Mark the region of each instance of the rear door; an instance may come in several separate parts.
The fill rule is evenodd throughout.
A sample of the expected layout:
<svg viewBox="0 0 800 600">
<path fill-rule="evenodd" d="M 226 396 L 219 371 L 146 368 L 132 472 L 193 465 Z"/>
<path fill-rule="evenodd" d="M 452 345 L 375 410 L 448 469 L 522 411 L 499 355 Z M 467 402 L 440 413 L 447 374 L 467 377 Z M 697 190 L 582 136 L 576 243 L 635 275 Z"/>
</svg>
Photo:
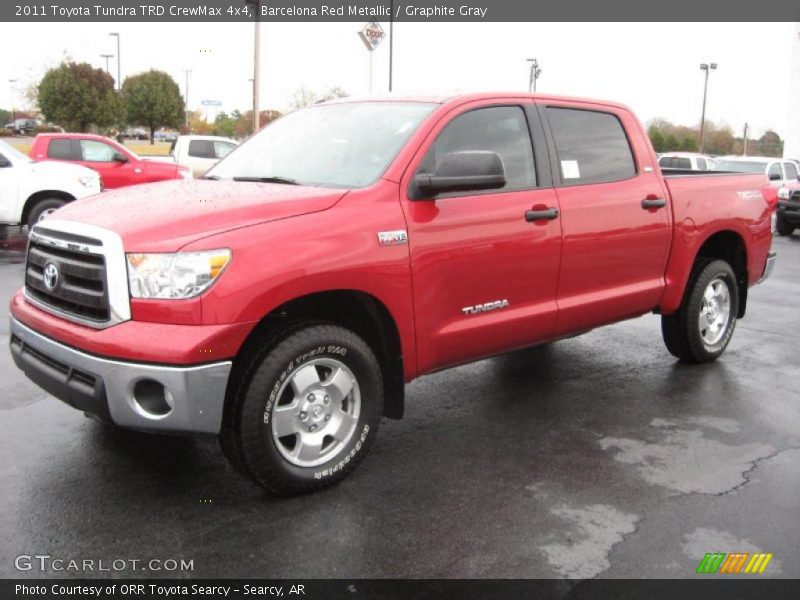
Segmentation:
<svg viewBox="0 0 800 600">
<path fill-rule="evenodd" d="M 188 159 L 186 165 L 192 170 L 194 177 L 199 177 L 205 174 L 217 161 L 214 144 L 213 140 L 199 140 L 195 139 L 190 141 L 188 147 Z"/>
<path fill-rule="evenodd" d="M 555 159 L 554 175 L 557 179 L 557 193 L 561 211 L 561 225 L 563 236 L 562 257 L 557 296 L 559 311 L 556 333 L 560 335 L 571 333 L 647 312 L 657 306 L 664 284 L 664 275 L 671 238 L 671 214 L 663 181 L 653 168 L 653 158 L 641 127 L 628 111 L 610 106 L 561 102 L 541 105 Z"/>
<path fill-rule="evenodd" d="M 401 183 L 402 204 L 406 217 L 411 258 L 419 369 L 424 372 L 546 340 L 553 334 L 557 310 L 555 299 L 561 243 L 560 223 L 557 217 L 528 221 L 525 214 L 533 210 L 558 214 L 557 198 L 552 187 L 543 129 L 531 99 L 500 104 L 472 103 L 454 109 L 437 123 L 413 160 Z M 507 184 L 500 190 L 442 194 L 432 198 L 412 200 L 411 183 L 416 173 L 433 173 L 445 154 L 462 151 L 485 151 L 498 153 L 504 162 Z"/>
</svg>

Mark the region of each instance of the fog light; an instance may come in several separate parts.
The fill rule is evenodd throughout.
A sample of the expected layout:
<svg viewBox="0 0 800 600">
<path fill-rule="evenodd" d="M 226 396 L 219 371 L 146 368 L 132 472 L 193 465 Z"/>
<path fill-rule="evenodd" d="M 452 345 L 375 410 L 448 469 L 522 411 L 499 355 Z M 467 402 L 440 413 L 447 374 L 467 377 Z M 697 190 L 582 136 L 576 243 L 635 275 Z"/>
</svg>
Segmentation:
<svg viewBox="0 0 800 600">
<path fill-rule="evenodd" d="M 155 417 L 162 417 L 167 415 L 172 411 L 173 405 L 173 397 L 163 384 L 151 379 L 144 379 L 139 381 L 135 384 L 133 392 L 134 400 L 141 410 L 148 415 Z"/>
</svg>

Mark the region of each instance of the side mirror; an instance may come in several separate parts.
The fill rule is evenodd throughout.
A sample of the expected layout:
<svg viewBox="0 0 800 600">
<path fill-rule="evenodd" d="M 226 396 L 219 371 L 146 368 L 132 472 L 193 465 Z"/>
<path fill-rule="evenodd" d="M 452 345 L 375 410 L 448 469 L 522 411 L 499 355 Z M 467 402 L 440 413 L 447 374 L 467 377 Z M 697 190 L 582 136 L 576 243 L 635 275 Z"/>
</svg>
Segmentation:
<svg viewBox="0 0 800 600">
<path fill-rule="evenodd" d="M 497 153 L 485 151 L 465 151 L 449 153 L 445 155 L 438 165 L 435 174 L 419 174 L 415 176 L 414 181 L 415 192 L 414 199 L 430 198 L 440 193 L 455 192 L 464 192 L 497 189 L 504 187 L 506 183 L 505 171 L 502 159 Z"/>
<path fill-rule="evenodd" d="M 772 181 L 778 181 L 782 180 L 782 176 L 780 174 L 776 173 L 773 173 L 769 175 L 769 180 Z"/>
<path fill-rule="evenodd" d="M 4 156 L 0 156 L 0 168 L 7 168 L 12 166 L 12 163 L 6 158 Z"/>
<path fill-rule="evenodd" d="M 128 162 L 128 158 L 126 156 L 121 153 L 117 152 L 116 151 L 112 157 L 112 158 L 114 162 L 124 163 Z"/>
</svg>

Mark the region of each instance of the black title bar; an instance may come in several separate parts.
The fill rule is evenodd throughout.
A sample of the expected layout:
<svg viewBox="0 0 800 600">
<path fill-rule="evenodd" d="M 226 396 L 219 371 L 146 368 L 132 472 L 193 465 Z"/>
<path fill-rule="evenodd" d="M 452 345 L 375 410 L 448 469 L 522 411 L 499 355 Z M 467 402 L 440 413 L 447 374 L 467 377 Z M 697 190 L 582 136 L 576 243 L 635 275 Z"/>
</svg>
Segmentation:
<svg viewBox="0 0 800 600">
<path fill-rule="evenodd" d="M 727 0 L 670 0 L 666 2 L 644 2 L 640 0 L 539 0 L 325 0 L 263 0 L 259 3 L 242 0 L 148 0 L 1 0 L 0 5 L 0 22 L 232 22 L 252 20 L 257 12 L 263 21 L 312 22 L 336 21 L 347 22 L 382 21 L 449 22 L 563 22 L 710 21 L 744 22 L 749 21 L 800 21 L 800 2 L 796 0 L 760 0 L 756 2 L 731 2 Z M 598 29 L 597 36 L 602 37 L 602 29 Z"/>
</svg>

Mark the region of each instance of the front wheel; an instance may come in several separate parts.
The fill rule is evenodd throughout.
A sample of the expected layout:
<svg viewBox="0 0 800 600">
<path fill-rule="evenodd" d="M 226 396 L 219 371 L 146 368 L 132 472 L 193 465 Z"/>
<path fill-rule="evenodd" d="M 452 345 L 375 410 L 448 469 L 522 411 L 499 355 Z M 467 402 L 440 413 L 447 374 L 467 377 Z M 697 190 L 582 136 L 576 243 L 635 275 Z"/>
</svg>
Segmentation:
<svg viewBox="0 0 800 600">
<path fill-rule="evenodd" d="M 722 260 L 707 259 L 695 266 L 680 308 L 676 313 L 662 317 L 662 333 L 666 346 L 670 353 L 684 361 L 700 363 L 716 360 L 725 350 L 734 332 L 738 310 L 738 286 L 735 274 L 729 264 Z"/>
<path fill-rule="evenodd" d="M 776 224 L 776 228 L 777 232 L 780 236 L 791 236 L 795 229 L 795 225 L 786 221 L 783 217 L 778 216 Z"/>
<path fill-rule="evenodd" d="M 47 198 L 37 201 L 30 211 L 27 221 L 28 230 L 29 230 L 40 221 L 44 219 L 67 203 L 63 200 L 58 198 Z"/>
<path fill-rule="evenodd" d="M 236 466 L 248 473 L 272 494 L 285 495 L 311 491 L 339 481 L 351 473 L 360 462 L 377 431 L 382 412 L 383 394 L 382 376 L 377 359 L 366 342 L 350 330 L 335 325 L 317 324 L 294 329 L 282 338 L 265 344 L 263 350 L 253 355 L 240 387 L 229 400 L 233 403 L 221 435 L 222 448 Z"/>
</svg>

